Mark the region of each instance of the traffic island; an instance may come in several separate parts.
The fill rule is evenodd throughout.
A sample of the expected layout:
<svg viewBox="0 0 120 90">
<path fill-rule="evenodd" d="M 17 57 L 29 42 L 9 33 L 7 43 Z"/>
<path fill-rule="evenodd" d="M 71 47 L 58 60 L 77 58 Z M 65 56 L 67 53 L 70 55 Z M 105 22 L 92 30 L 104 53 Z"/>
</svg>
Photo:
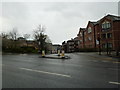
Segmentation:
<svg viewBox="0 0 120 90">
<path fill-rule="evenodd" d="M 70 59 L 70 57 L 68 56 L 63 56 L 65 57 L 53 55 L 46 55 L 43 57 L 44 56 L 39 56 L 39 58 L 43 58 L 56 59 Z"/>
</svg>

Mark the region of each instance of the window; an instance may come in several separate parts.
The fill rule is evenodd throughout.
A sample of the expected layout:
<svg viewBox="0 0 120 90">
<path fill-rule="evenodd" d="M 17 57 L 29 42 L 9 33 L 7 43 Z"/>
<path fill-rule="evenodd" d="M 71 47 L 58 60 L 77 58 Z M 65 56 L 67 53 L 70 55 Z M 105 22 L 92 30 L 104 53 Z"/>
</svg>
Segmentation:
<svg viewBox="0 0 120 90">
<path fill-rule="evenodd" d="M 80 35 L 82 38 L 82 33 L 80 31 Z"/>
<path fill-rule="evenodd" d="M 104 29 L 109 29 L 111 26 L 110 22 L 106 21 L 102 23 L 102 31 L 107 31 Z"/>
<path fill-rule="evenodd" d="M 92 31 L 91 27 L 88 28 L 88 33 L 91 33 Z"/>
<path fill-rule="evenodd" d="M 112 37 L 112 33 L 108 33 L 107 36 L 107 38 L 111 38 Z"/>
</svg>

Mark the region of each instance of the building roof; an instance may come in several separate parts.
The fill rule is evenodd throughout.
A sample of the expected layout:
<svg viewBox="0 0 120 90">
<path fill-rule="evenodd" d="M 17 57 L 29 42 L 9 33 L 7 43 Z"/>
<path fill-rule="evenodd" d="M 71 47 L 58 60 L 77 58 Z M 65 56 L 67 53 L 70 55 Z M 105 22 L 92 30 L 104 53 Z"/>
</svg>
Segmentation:
<svg viewBox="0 0 120 90">
<path fill-rule="evenodd" d="M 99 23 L 102 19 L 107 18 L 113 21 L 120 21 L 120 16 L 117 16 L 108 14 L 108 15 L 105 16 L 101 19 L 97 21 Z"/>
<path fill-rule="evenodd" d="M 103 18 L 107 18 L 113 21 L 120 21 L 120 16 L 117 16 L 108 14 L 108 15 L 105 16 L 101 19 L 96 22 L 90 21 L 89 22 L 93 24 L 94 25 L 100 24 L 99 23 Z"/>
<path fill-rule="evenodd" d="M 94 25 L 98 24 L 98 22 L 93 21 L 95 22 L 91 21 L 90 21 L 88 22 Z"/>
<path fill-rule="evenodd" d="M 104 17 L 111 19 L 113 21 L 120 20 L 120 16 L 117 16 L 108 14 L 108 15 Z"/>
<path fill-rule="evenodd" d="M 72 40 L 68 40 L 67 42 L 74 42 L 74 39 L 70 39 Z"/>
<path fill-rule="evenodd" d="M 84 31 L 86 28 L 80 28 L 80 30 Z"/>
<path fill-rule="evenodd" d="M 78 37 L 81 31 L 85 31 L 87 29 L 85 28 L 80 28 L 78 33 L 77 35 Z"/>
</svg>

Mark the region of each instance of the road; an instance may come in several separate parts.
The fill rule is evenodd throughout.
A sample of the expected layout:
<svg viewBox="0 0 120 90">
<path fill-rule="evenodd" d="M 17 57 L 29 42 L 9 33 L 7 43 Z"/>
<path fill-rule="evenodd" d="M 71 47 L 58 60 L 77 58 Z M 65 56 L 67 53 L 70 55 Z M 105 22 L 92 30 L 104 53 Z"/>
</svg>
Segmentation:
<svg viewBox="0 0 120 90">
<path fill-rule="evenodd" d="M 71 54 L 67 54 L 72 58 L 70 59 L 55 59 L 43 58 L 39 58 L 39 55 L 33 55 L 35 54 L 27 55 L 29 54 L 7 55 L 3 55 L 2 60 L 2 87 L 5 88 L 120 88 L 120 81 L 118 81 L 118 75 L 120 71 L 119 64 L 119 62 L 112 61 L 107 58 L 109 57 L 104 57 L 98 58 L 100 57 L 95 57 L 95 55 L 84 53 L 73 53 Z"/>
</svg>

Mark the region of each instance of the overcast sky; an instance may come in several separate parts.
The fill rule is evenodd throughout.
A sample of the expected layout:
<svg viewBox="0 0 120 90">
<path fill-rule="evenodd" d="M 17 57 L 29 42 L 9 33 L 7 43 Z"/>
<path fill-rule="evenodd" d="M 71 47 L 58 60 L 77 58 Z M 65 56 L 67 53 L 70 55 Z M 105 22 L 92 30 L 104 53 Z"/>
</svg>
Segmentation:
<svg viewBox="0 0 120 90">
<path fill-rule="evenodd" d="M 54 44 L 60 44 L 65 40 L 67 40 L 76 37 L 80 27 L 85 28 L 87 25 L 88 21 L 96 21 L 108 14 L 117 15 L 118 15 L 118 3 L 116 2 L 2 2 L 2 16 L 0 16 L 0 21 L 2 18 L 2 30 L 0 26 L 0 30 L 7 32 L 11 30 L 13 29 L 11 28 L 17 27 L 18 30 L 21 35 L 26 33 L 31 34 L 31 38 L 32 38 L 32 34 L 34 29 L 40 24 L 44 25 L 46 28 L 45 32 L 50 38 Z"/>
</svg>

